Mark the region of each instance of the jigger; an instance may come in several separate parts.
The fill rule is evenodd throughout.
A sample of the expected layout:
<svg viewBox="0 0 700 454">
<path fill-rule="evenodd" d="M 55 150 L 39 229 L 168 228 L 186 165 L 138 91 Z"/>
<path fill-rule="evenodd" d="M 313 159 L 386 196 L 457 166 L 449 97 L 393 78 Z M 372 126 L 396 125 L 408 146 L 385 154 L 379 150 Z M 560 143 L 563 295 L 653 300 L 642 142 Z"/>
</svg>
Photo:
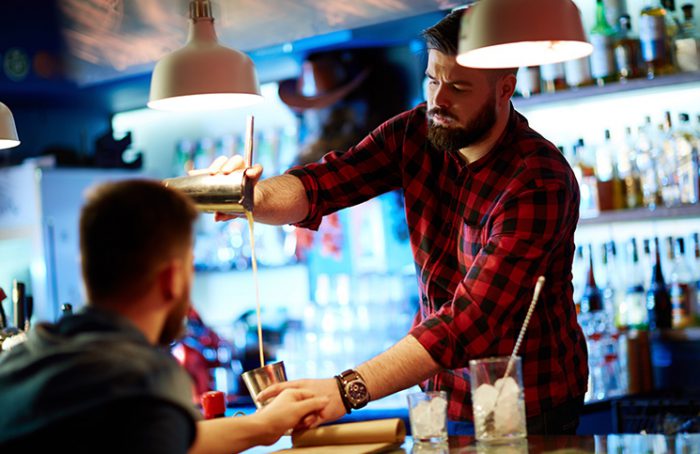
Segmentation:
<svg viewBox="0 0 700 454">
<path fill-rule="evenodd" d="M 231 214 L 243 214 L 247 211 L 252 213 L 254 205 L 254 182 L 246 176 L 245 170 L 252 166 L 253 152 L 253 116 L 249 116 L 247 122 L 244 160 L 245 164 L 245 169 L 235 171 L 228 174 L 218 174 L 212 175 L 204 173 L 164 179 L 163 184 L 168 187 L 176 189 L 184 193 L 192 200 L 199 211 L 208 212 L 219 212 Z"/>
<path fill-rule="evenodd" d="M 265 365 L 261 367 L 247 371 L 242 374 L 242 378 L 257 408 L 260 408 L 268 403 L 271 399 L 261 404 L 257 399 L 258 394 L 263 390 L 273 384 L 287 381 L 285 368 L 283 360 L 275 363 Z"/>
</svg>

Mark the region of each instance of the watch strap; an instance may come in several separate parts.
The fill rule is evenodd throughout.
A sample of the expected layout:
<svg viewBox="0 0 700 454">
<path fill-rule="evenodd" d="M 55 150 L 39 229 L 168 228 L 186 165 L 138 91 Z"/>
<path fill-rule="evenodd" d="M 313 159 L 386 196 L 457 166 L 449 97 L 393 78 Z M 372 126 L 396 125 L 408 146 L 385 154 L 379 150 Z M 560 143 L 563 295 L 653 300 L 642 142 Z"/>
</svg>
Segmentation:
<svg viewBox="0 0 700 454">
<path fill-rule="evenodd" d="M 334 377 L 338 386 L 339 391 L 342 402 L 345 408 L 347 414 L 351 414 L 351 407 L 346 394 L 344 387 L 344 381 L 341 375 L 337 375 Z"/>
</svg>

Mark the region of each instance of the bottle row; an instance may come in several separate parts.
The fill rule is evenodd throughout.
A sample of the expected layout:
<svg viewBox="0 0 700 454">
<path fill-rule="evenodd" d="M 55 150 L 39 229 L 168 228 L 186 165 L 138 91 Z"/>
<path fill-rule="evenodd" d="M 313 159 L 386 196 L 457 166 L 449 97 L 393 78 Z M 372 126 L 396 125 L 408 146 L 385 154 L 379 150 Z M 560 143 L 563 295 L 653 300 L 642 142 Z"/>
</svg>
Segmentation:
<svg viewBox="0 0 700 454">
<path fill-rule="evenodd" d="M 688 113 L 679 113 L 677 123 L 673 123 L 671 113 L 666 111 L 661 123 L 654 125 L 650 116 L 646 116 L 644 124 L 635 129 L 626 126 L 624 136 L 614 136 L 606 129 L 601 136 L 603 140 L 596 145 L 590 146 L 581 139 L 569 148 L 559 147 L 573 168 L 580 185 L 581 199 L 580 218 L 596 217 L 601 211 L 646 207 L 653 210 L 660 206 L 673 207 L 685 204 L 697 204 L 700 199 L 700 114 L 693 123 Z"/>
<path fill-rule="evenodd" d="M 624 0 L 597 0 L 595 24 L 589 30 L 588 37 L 594 52 L 588 57 L 563 63 L 557 63 L 533 67 L 519 68 L 517 94 L 526 98 L 545 91 L 549 93 L 593 84 L 602 85 L 613 82 L 645 77 L 651 79 L 661 75 L 700 70 L 700 38 L 696 30 L 692 3 L 682 4 L 682 16 L 676 11 L 675 0 L 650 1 L 637 16 L 638 35 L 632 31 L 632 17 L 628 14 Z"/>
<path fill-rule="evenodd" d="M 700 289 L 700 236 L 697 232 L 688 237 L 668 237 L 661 241 L 658 237 L 645 239 L 639 244 L 636 238 L 631 238 L 623 245 L 610 241 L 596 247 L 591 244 L 577 247 L 574 263 L 574 297 L 582 326 L 587 336 L 602 332 L 613 332 L 616 328 L 627 329 L 654 329 L 683 328 L 696 324 L 700 321 L 700 301 L 697 294 Z"/>
</svg>

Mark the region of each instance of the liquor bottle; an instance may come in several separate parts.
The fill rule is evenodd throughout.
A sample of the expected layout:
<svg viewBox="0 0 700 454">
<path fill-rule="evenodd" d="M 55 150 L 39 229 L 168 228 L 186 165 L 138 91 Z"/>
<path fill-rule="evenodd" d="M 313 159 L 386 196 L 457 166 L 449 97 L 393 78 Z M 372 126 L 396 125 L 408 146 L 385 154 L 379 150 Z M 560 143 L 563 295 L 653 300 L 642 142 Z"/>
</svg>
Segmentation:
<svg viewBox="0 0 700 454">
<path fill-rule="evenodd" d="M 586 264 L 584 258 L 584 250 L 582 245 L 578 245 L 576 248 L 572 268 L 572 273 L 573 277 L 572 281 L 573 289 L 573 298 L 577 313 L 580 313 L 580 303 L 582 294 L 585 287 L 586 277 Z"/>
<path fill-rule="evenodd" d="M 670 295 L 663 274 L 660 255 L 660 250 L 658 237 L 654 237 L 654 244 L 655 248 L 654 255 L 654 261 L 652 269 L 652 275 L 649 287 L 647 291 L 647 308 L 649 327 L 651 330 L 658 329 L 667 329 L 672 327 L 672 312 Z"/>
<path fill-rule="evenodd" d="M 694 4 L 688 3 L 682 6 L 684 18 L 679 27 L 679 31 L 674 42 L 674 48 L 678 67 L 680 71 L 696 71 L 700 70 L 700 36 L 696 30 L 693 14 Z"/>
<path fill-rule="evenodd" d="M 610 132 L 607 128 L 604 132 L 605 139 L 604 143 L 596 148 L 596 171 L 599 202 L 599 209 L 603 211 L 618 210 L 624 207 L 623 185 L 619 175 L 617 164 L 616 148 L 611 144 Z"/>
<path fill-rule="evenodd" d="M 616 79 L 615 57 L 613 49 L 615 33 L 614 28 L 610 26 L 606 18 L 605 6 L 602 0 L 597 0 L 596 7 L 596 21 L 589 34 L 590 43 L 593 45 L 593 52 L 590 57 L 591 65 L 591 74 L 597 85 L 603 85 Z"/>
<path fill-rule="evenodd" d="M 0 286 L 0 333 L 6 328 L 8 327 L 8 322 L 6 314 L 4 310 L 3 302 L 6 298 L 7 296 L 3 289 Z"/>
<path fill-rule="evenodd" d="M 669 39 L 669 35 L 673 32 L 671 27 L 667 27 L 667 10 L 657 2 L 659 1 L 647 0 L 647 5 L 642 9 L 639 21 L 639 32 L 643 61 L 645 61 L 647 77 L 651 79 L 660 75 L 670 74 L 675 72 Z"/>
<path fill-rule="evenodd" d="M 630 16 L 625 14 L 619 17 L 619 27 L 618 37 L 615 42 L 614 49 L 615 60 L 619 79 L 624 81 L 642 76 L 642 64 L 640 43 L 639 38 L 631 35 L 631 20 Z"/>
<path fill-rule="evenodd" d="M 660 153 L 657 141 L 658 135 L 654 131 L 652 126 L 650 117 L 646 116 L 644 125 L 638 128 L 636 147 L 637 164 L 640 172 L 640 179 L 642 190 L 644 206 L 653 210 L 661 204 L 661 200 L 658 177 L 657 166 L 658 156 Z"/>
<path fill-rule="evenodd" d="M 696 302 L 695 307 L 692 308 L 692 311 L 696 320 L 700 321 L 700 234 L 696 232 L 692 234 L 693 244 L 693 252 L 691 256 L 691 263 L 693 263 L 694 274 L 694 278 L 696 290 Z"/>
<path fill-rule="evenodd" d="M 604 309 L 603 300 L 603 295 L 596 283 L 594 271 L 592 245 L 588 244 L 588 263 L 587 278 L 581 301 L 581 313 L 592 313 L 601 311 Z"/>
<path fill-rule="evenodd" d="M 529 67 L 520 67 L 517 74 L 516 92 L 526 99 L 534 95 L 541 93 L 541 87 L 540 66 L 533 66 Z"/>
<path fill-rule="evenodd" d="M 644 286 L 645 278 L 644 270 L 640 261 L 637 246 L 636 238 L 631 238 L 628 244 L 628 254 L 631 258 L 630 266 L 625 294 L 618 316 L 618 326 L 624 326 L 635 329 L 646 329 L 648 326 L 648 317 L 646 307 L 646 294 Z"/>
<path fill-rule="evenodd" d="M 680 196 L 680 202 L 686 204 L 694 204 L 700 202 L 700 163 L 698 147 L 698 139 L 694 135 L 689 122 L 689 115 L 682 112 L 679 116 L 679 125 L 674 132 L 674 140 L 676 148 L 678 164 L 677 171 Z"/>
<path fill-rule="evenodd" d="M 567 86 L 565 75 L 565 69 L 564 64 L 560 62 L 560 63 L 545 64 L 541 65 L 540 70 L 542 85 L 546 93 L 552 93 L 565 90 Z"/>
<path fill-rule="evenodd" d="M 585 145 L 584 141 L 581 137 L 573 147 L 573 156 L 574 162 L 572 167 L 580 185 L 580 218 L 589 218 L 597 216 L 600 212 L 597 182 L 594 165 L 595 159 L 594 153 Z"/>
<path fill-rule="evenodd" d="M 640 176 L 640 172 L 637 163 L 636 151 L 634 147 L 634 140 L 630 127 L 626 127 L 624 140 L 617 143 L 618 155 L 618 169 L 620 177 L 623 183 L 624 202 L 625 208 L 635 208 L 643 206 L 643 197 Z"/>
<path fill-rule="evenodd" d="M 674 328 L 684 328 L 690 325 L 693 314 L 692 312 L 696 305 L 696 289 L 691 270 L 686 260 L 684 239 L 680 237 L 675 239 L 671 249 L 672 253 L 671 271 L 669 280 L 672 311 L 672 324 Z"/>
<path fill-rule="evenodd" d="M 585 86 L 593 85 L 593 79 L 591 75 L 590 64 L 588 56 L 579 59 L 569 60 L 564 63 L 566 84 L 573 89 Z"/>
<path fill-rule="evenodd" d="M 625 0 L 603 0 L 604 4 L 606 17 L 608 23 L 614 28 L 616 33 L 620 33 L 620 29 L 618 27 L 618 18 L 624 15 L 629 16 L 627 6 Z"/>
<path fill-rule="evenodd" d="M 659 127 L 659 141 L 661 145 L 657 168 L 662 200 L 665 206 L 670 207 L 674 207 L 680 205 L 680 190 L 678 178 L 678 163 L 676 146 L 670 112 L 666 111 L 664 114 L 664 121 Z"/>
<path fill-rule="evenodd" d="M 16 280 L 13 280 L 12 289 L 12 296 L 14 319 L 14 325 L 18 330 L 23 330 L 25 326 L 26 305 L 25 284 Z"/>
<path fill-rule="evenodd" d="M 71 303 L 63 303 L 61 306 L 61 316 L 67 316 L 72 314 L 73 312 L 73 308 Z"/>
<path fill-rule="evenodd" d="M 618 283 L 621 277 L 616 265 L 616 249 L 614 241 L 610 241 L 603 244 L 601 249 L 602 255 L 601 255 L 604 274 L 604 282 L 601 291 L 603 299 L 603 308 L 606 314 L 607 322 L 612 324 L 617 325 L 617 320 L 622 300 L 624 296 L 624 288 L 620 288 Z"/>
</svg>

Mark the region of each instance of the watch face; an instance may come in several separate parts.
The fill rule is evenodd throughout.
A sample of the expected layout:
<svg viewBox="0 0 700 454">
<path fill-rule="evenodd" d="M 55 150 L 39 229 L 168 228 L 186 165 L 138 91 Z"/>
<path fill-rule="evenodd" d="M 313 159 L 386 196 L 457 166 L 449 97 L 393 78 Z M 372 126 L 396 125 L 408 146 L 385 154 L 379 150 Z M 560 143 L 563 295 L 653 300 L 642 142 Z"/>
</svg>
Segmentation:
<svg viewBox="0 0 700 454">
<path fill-rule="evenodd" d="M 367 400 L 368 394 L 367 389 L 364 383 L 358 380 L 350 382 L 347 386 L 347 393 L 349 400 L 355 404 L 363 403 Z"/>
</svg>

